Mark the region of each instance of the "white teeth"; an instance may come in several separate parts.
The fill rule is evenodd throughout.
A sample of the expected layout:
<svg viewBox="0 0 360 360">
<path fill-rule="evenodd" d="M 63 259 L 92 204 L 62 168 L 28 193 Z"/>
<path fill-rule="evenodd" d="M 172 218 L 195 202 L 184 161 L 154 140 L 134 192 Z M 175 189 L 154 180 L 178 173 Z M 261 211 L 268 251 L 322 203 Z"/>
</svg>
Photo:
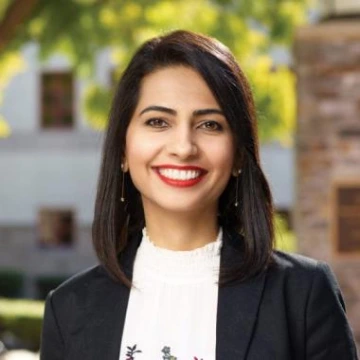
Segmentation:
<svg viewBox="0 0 360 360">
<path fill-rule="evenodd" d="M 192 170 L 186 170 L 168 169 L 159 169 L 159 173 L 165 177 L 176 180 L 188 180 L 196 178 L 200 175 L 200 171 Z"/>
</svg>

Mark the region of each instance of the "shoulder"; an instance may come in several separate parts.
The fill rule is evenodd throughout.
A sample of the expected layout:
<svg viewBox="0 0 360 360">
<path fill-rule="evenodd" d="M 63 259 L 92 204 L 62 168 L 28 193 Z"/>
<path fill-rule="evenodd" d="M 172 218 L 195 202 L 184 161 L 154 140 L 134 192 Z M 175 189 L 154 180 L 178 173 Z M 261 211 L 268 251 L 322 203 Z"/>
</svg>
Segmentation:
<svg viewBox="0 0 360 360">
<path fill-rule="evenodd" d="M 118 298 L 119 290 L 122 288 L 119 283 L 112 279 L 102 265 L 98 265 L 85 270 L 75 275 L 67 280 L 58 287 L 50 292 L 46 300 L 45 315 L 45 319 L 49 319 L 54 318 L 64 334 L 68 334 L 73 331 L 84 325 L 94 309 L 105 307 L 102 304 L 111 298 Z"/>
<path fill-rule="evenodd" d="M 273 257 L 276 263 L 285 267 L 291 267 L 289 268 L 298 267 L 303 267 L 307 268 L 315 266 L 319 263 L 319 260 L 302 255 L 301 254 L 284 252 L 279 250 L 275 250 L 273 253 Z"/>
<path fill-rule="evenodd" d="M 293 253 L 288 253 L 276 250 L 273 253 L 272 261 L 273 260 L 271 268 L 275 271 L 281 272 L 285 272 L 290 274 L 299 272 L 303 272 L 308 273 L 316 270 L 321 263 L 321 262 L 312 258 L 304 256 L 299 254 Z"/>
<path fill-rule="evenodd" d="M 280 251 L 274 251 L 272 262 L 267 273 L 267 281 L 273 286 L 281 284 L 282 287 L 292 292 L 299 294 L 305 292 L 309 294 L 313 289 L 315 287 L 320 285 L 329 289 L 329 291 L 335 292 L 339 292 L 339 288 L 334 274 L 329 266 L 326 262 L 321 261 L 298 254 L 291 253 L 287 253 Z"/>
<path fill-rule="evenodd" d="M 332 270 L 326 262 L 321 261 L 297 254 L 275 251 L 273 255 L 273 263 L 269 268 L 267 274 L 267 281 L 269 286 L 274 287 L 280 287 L 285 291 L 289 293 L 289 296 L 301 298 L 302 296 L 308 298 L 311 296 L 319 294 L 327 294 L 328 298 L 330 296 L 335 299 L 344 307 L 344 305 L 338 283 Z"/>
<path fill-rule="evenodd" d="M 282 303 L 290 318 L 294 319 L 293 328 L 298 324 L 304 324 L 304 331 L 306 338 L 306 353 L 308 358 L 340 359 L 356 359 L 356 352 L 352 332 L 347 320 L 345 304 L 336 277 L 327 263 L 299 255 L 275 251 L 273 258 L 273 266 L 269 268 L 267 275 L 267 286 L 269 298 L 276 296 L 278 302 Z"/>
<path fill-rule="evenodd" d="M 76 274 L 68 279 L 60 285 L 55 289 L 51 291 L 50 296 L 52 300 L 58 303 L 66 303 L 73 302 L 79 298 L 86 298 L 91 293 L 103 290 L 110 288 L 116 284 L 114 280 L 109 276 L 107 272 L 102 265 L 97 265 L 90 268 L 84 270 Z"/>
<path fill-rule="evenodd" d="M 328 272 L 329 266 L 325 262 L 295 253 L 288 253 L 276 250 L 273 254 L 271 267 L 269 271 L 280 275 L 281 274 L 288 276 L 313 276 L 316 274 L 324 272 Z"/>
</svg>

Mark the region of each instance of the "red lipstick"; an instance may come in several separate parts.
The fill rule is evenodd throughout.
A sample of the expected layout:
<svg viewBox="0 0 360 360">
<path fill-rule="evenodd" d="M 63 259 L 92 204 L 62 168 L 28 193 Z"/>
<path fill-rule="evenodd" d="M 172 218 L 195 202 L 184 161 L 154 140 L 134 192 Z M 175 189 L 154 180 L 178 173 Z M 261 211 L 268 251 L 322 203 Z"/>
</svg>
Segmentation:
<svg viewBox="0 0 360 360">
<path fill-rule="evenodd" d="M 163 164 L 161 165 L 157 165 L 152 167 L 156 169 L 162 168 L 165 169 L 170 169 L 187 170 L 194 170 L 206 173 L 207 171 L 204 169 L 200 167 L 191 165 L 184 165 L 186 166 L 167 164 Z"/>
</svg>

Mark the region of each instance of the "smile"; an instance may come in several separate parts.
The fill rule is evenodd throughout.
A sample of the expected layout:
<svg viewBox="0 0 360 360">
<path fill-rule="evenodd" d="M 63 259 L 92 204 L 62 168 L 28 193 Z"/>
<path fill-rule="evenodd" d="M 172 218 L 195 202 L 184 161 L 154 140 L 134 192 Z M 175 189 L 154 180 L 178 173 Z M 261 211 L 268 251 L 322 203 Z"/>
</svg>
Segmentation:
<svg viewBox="0 0 360 360">
<path fill-rule="evenodd" d="M 205 174 L 207 174 L 205 170 L 197 167 L 193 167 L 188 166 L 184 167 L 170 166 L 155 167 L 156 172 L 162 181 L 169 185 L 177 187 L 186 187 L 193 186 L 200 182 Z"/>
<path fill-rule="evenodd" d="M 199 177 L 201 173 L 200 171 L 190 170 L 186 170 L 166 169 L 158 169 L 159 173 L 167 178 L 175 180 L 186 180 L 193 179 Z"/>
</svg>

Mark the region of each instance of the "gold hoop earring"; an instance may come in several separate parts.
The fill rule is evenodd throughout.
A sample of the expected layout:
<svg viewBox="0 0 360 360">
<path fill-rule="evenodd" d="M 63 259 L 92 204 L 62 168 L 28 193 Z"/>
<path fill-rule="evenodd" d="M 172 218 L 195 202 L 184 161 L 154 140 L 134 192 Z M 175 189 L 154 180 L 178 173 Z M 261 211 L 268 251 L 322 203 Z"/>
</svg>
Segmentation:
<svg viewBox="0 0 360 360">
<path fill-rule="evenodd" d="M 238 207 L 239 203 L 238 202 L 238 189 L 239 177 L 242 171 L 240 168 L 238 171 L 237 169 L 236 182 L 236 191 L 235 202 L 234 206 L 237 207 Z"/>
<path fill-rule="evenodd" d="M 125 174 L 124 168 L 124 165 L 122 162 L 121 166 L 122 172 L 122 181 L 121 196 L 121 202 L 125 202 L 124 191 Z"/>
</svg>

